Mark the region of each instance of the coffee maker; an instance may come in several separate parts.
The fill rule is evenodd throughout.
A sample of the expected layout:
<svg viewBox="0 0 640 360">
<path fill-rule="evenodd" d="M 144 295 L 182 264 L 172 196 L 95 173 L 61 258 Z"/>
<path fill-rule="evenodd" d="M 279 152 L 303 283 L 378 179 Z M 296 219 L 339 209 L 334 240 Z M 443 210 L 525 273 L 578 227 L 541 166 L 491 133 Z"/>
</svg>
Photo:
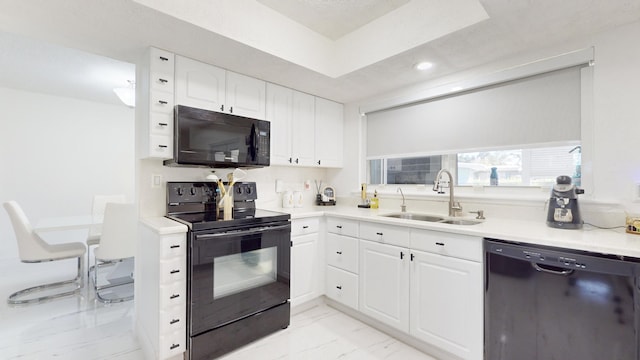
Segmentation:
<svg viewBox="0 0 640 360">
<path fill-rule="evenodd" d="M 582 228 L 583 222 L 580 213 L 577 196 L 584 193 L 584 190 L 574 186 L 570 176 L 558 176 L 551 192 L 551 196 L 549 202 L 547 221 L 547 225 L 554 228 L 571 229 L 578 229 Z"/>
</svg>

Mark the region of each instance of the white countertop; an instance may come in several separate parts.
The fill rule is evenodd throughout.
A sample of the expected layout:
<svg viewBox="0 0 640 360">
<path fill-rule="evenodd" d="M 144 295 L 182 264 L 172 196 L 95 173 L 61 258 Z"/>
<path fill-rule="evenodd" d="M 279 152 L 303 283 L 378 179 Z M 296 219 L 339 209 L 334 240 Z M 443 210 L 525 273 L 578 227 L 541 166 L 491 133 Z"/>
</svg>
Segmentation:
<svg viewBox="0 0 640 360">
<path fill-rule="evenodd" d="M 165 217 L 151 217 L 147 218 L 141 218 L 140 223 L 148 227 L 160 235 L 174 234 L 179 233 L 185 233 L 189 230 L 187 226 L 178 222 Z"/>
<path fill-rule="evenodd" d="M 493 218 L 488 218 L 477 225 L 456 225 L 385 217 L 381 215 L 399 212 L 387 209 L 364 209 L 355 207 L 339 206 L 323 207 L 315 207 L 286 209 L 280 208 L 269 209 L 291 214 L 292 219 L 297 219 L 325 215 L 352 219 L 362 221 L 373 221 L 393 225 L 402 225 L 414 228 L 423 229 L 520 242 L 589 251 L 601 253 L 636 257 L 640 258 L 640 235 L 626 234 L 622 228 L 613 230 L 600 229 L 586 224 L 579 230 L 559 229 L 548 227 L 544 219 L 528 220 L 520 220 Z M 430 213 L 439 216 L 447 218 L 447 215 Z M 471 216 L 462 219 L 475 219 Z"/>
</svg>

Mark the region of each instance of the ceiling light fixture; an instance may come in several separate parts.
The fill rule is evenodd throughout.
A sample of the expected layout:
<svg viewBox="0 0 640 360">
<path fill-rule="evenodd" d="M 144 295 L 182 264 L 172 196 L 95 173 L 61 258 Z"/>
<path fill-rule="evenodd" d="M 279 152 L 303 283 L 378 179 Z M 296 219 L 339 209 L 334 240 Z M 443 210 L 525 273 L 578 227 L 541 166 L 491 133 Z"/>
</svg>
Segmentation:
<svg viewBox="0 0 640 360">
<path fill-rule="evenodd" d="M 131 80 L 127 80 L 130 86 L 126 87 L 113 88 L 113 91 L 124 104 L 129 107 L 134 108 L 135 106 L 135 81 Z"/>
<path fill-rule="evenodd" d="M 422 71 L 429 69 L 433 67 L 433 64 L 425 61 L 426 62 L 421 62 L 416 64 L 415 67 L 415 69 Z"/>
</svg>

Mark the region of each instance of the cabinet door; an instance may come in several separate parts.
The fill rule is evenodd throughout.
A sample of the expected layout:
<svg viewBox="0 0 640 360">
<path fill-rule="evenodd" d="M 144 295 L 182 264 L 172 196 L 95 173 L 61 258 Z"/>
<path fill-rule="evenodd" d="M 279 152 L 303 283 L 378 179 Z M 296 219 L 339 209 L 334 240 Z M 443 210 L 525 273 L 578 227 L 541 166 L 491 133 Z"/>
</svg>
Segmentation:
<svg viewBox="0 0 640 360">
<path fill-rule="evenodd" d="M 303 93 L 297 91 L 293 91 L 292 122 L 292 152 L 294 164 L 306 166 L 313 166 L 315 158 L 315 130 L 314 126 L 315 120 L 315 98 L 311 95 Z"/>
<path fill-rule="evenodd" d="M 411 335 L 450 352 L 464 359 L 483 359 L 483 286 L 482 267 L 480 263 L 434 254 L 417 251 L 412 251 L 413 257 L 411 269 L 411 318 L 410 331 Z"/>
<path fill-rule="evenodd" d="M 291 305 L 295 306 L 299 304 L 312 299 L 320 295 L 318 289 L 320 285 L 318 280 L 319 276 L 320 265 L 318 259 L 318 233 L 298 236 L 292 238 L 293 245 L 291 249 Z"/>
<path fill-rule="evenodd" d="M 266 116 L 265 106 L 266 102 L 266 84 L 264 81 L 233 72 L 227 71 L 226 80 L 225 111 L 236 115 L 264 120 Z"/>
<path fill-rule="evenodd" d="M 176 56 L 175 61 L 175 92 L 176 104 L 211 110 L 221 112 L 225 103 L 226 73 L 225 70 L 211 65 L 180 56 Z"/>
<path fill-rule="evenodd" d="M 291 89 L 269 83 L 267 86 L 266 120 L 270 121 L 271 128 L 271 151 L 270 156 L 271 165 L 290 165 L 292 161 L 292 146 L 291 142 L 292 136 L 292 110 L 293 92 Z"/>
<path fill-rule="evenodd" d="M 409 329 L 409 249 L 364 240 L 360 240 L 359 305 L 360 311 L 380 321 L 408 333 Z"/>
<path fill-rule="evenodd" d="M 322 167 L 342 167 L 343 151 L 343 105 L 335 102 L 320 98 L 316 98 L 315 111 L 315 134 L 316 138 L 315 147 L 315 154 L 316 164 Z"/>
</svg>

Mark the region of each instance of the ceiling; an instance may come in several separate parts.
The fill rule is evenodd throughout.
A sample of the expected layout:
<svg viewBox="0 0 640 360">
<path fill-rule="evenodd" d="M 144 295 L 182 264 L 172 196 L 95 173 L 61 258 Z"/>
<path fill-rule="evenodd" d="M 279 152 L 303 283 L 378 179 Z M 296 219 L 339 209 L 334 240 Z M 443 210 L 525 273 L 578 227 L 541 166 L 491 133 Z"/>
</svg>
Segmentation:
<svg viewBox="0 0 640 360">
<path fill-rule="evenodd" d="M 177 2 L 166 0 L 0 0 L 0 86 L 106 102 L 117 103 L 112 87 L 123 86 L 134 73 L 133 66 L 143 55 L 145 48 L 152 45 L 238 72 L 340 102 L 350 102 L 455 73 L 534 49 L 547 47 L 592 34 L 640 19 L 640 0 L 547 0 L 525 1 L 498 0 L 246 0 L 239 2 L 188 0 Z M 363 54 L 360 61 L 331 74 L 311 63 L 316 55 L 327 63 L 346 63 Z M 245 17 L 224 16 L 208 11 L 223 5 L 234 10 L 234 6 L 244 11 Z M 411 67 L 420 60 L 427 60 L 435 64 L 430 70 L 419 74 Z M 368 48 L 353 39 L 381 29 L 390 36 L 366 37 Z M 340 46 L 348 51 L 359 51 L 334 56 L 332 52 Z M 284 28 L 267 23 L 267 19 L 278 19 Z M 430 10 L 408 14 L 412 6 Z M 179 12 L 165 11 L 180 4 Z M 253 20 L 259 15 L 266 20 L 260 23 Z M 375 49 L 376 43 L 384 43 L 384 49 Z"/>
</svg>

